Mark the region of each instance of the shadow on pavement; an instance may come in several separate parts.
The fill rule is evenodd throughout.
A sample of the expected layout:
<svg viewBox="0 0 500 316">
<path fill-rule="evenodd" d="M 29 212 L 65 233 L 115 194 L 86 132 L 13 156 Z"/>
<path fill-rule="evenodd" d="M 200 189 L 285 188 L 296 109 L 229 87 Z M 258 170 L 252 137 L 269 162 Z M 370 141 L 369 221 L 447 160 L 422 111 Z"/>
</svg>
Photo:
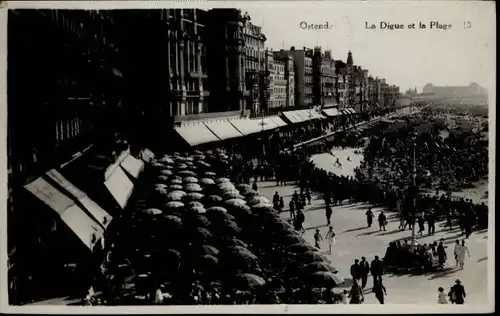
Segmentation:
<svg viewBox="0 0 500 316">
<path fill-rule="evenodd" d="M 487 260 L 488 258 L 489 257 L 484 257 L 479 259 L 478 258 L 477 262 L 481 262 Z"/>
<path fill-rule="evenodd" d="M 319 228 L 325 227 L 329 226 L 326 224 L 322 224 L 324 225 L 320 225 L 312 227 L 305 228 L 306 232 L 308 230 L 311 230 Z"/>
<path fill-rule="evenodd" d="M 379 234 L 378 236 L 382 236 L 391 235 L 399 232 L 401 231 L 397 229 L 395 230 L 389 231 L 385 231 Z"/>
<path fill-rule="evenodd" d="M 357 235 L 356 237 L 371 235 L 375 234 L 381 231 L 370 231 L 372 232 L 368 232 L 362 233 Z"/>
<path fill-rule="evenodd" d="M 448 267 L 443 270 L 435 273 L 427 280 L 433 280 L 439 278 L 450 277 L 451 275 L 452 274 L 458 271 L 456 268 L 452 267 Z"/>
<path fill-rule="evenodd" d="M 369 227 L 365 226 L 363 227 L 362 227 L 350 229 L 343 231 L 343 233 L 350 232 L 352 232 L 366 229 Z"/>
</svg>

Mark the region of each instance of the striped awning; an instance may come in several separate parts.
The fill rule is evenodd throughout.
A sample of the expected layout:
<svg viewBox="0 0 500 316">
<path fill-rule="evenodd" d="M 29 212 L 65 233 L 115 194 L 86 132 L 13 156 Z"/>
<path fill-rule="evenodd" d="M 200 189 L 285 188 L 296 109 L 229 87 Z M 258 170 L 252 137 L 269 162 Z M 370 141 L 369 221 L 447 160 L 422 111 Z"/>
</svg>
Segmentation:
<svg viewBox="0 0 500 316">
<path fill-rule="evenodd" d="M 245 118 L 247 119 L 239 119 L 229 120 L 230 124 L 231 124 L 242 134 L 246 136 L 247 135 L 253 134 L 261 131 L 262 129 L 260 125 L 259 126 L 260 120 L 255 119 L 251 119 Z"/>
<path fill-rule="evenodd" d="M 332 117 L 341 115 L 342 113 L 336 108 L 326 108 L 328 109 L 324 109 L 323 112 L 326 116 Z"/>
<path fill-rule="evenodd" d="M 240 137 L 245 136 L 237 130 L 227 119 L 222 119 L 224 120 L 218 120 L 214 121 L 204 122 L 204 125 L 215 135 L 221 140 L 223 140 Z"/>
<path fill-rule="evenodd" d="M 199 123 L 195 123 L 193 124 L 189 124 L 174 128 L 175 130 L 190 146 L 194 146 L 212 142 L 216 142 L 220 140 L 216 135 L 203 124 Z"/>
</svg>

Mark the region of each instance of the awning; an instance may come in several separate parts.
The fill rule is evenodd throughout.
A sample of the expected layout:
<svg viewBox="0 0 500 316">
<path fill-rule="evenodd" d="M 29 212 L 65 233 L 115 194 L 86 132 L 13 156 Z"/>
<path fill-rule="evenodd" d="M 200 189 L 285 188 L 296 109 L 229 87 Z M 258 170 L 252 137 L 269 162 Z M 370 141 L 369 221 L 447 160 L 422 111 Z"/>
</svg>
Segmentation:
<svg viewBox="0 0 500 316">
<path fill-rule="evenodd" d="M 106 172 L 109 176 L 105 180 L 104 184 L 108 190 L 123 210 L 126 206 L 128 201 L 132 193 L 134 186 L 132 182 L 127 176 L 124 171 L 116 164 L 110 166 Z"/>
<path fill-rule="evenodd" d="M 146 148 L 141 151 L 141 160 L 147 163 L 151 162 L 155 157 L 154 153 L 150 150 Z"/>
<path fill-rule="evenodd" d="M 263 119 L 259 120 L 259 123 L 262 129 L 262 124 L 263 122 L 264 130 L 270 130 L 275 129 L 279 127 L 271 117 L 264 117 Z"/>
<path fill-rule="evenodd" d="M 357 111 L 353 108 L 351 108 L 347 109 L 350 111 L 350 114 L 357 114 Z"/>
<path fill-rule="evenodd" d="M 278 115 L 272 115 L 274 116 L 270 116 L 269 119 L 270 119 L 275 123 L 277 127 L 282 127 L 287 125 L 287 123 L 281 119 Z"/>
<path fill-rule="evenodd" d="M 237 130 L 228 120 L 224 119 L 225 120 L 221 120 L 206 122 L 204 123 L 207 128 L 221 140 L 223 140 L 245 136 Z"/>
<path fill-rule="evenodd" d="M 175 128 L 175 130 L 190 146 L 194 146 L 206 143 L 219 141 L 219 138 L 203 124 L 199 123 L 194 124 L 190 124 Z"/>
<path fill-rule="evenodd" d="M 263 128 L 259 125 L 260 121 L 261 120 L 253 119 L 236 119 L 228 121 L 240 132 L 240 133 L 246 136 L 254 133 L 261 132 Z"/>
<path fill-rule="evenodd" d="M 29 191 L 44 203 L 54 210 L 59 215 L 62 220 L 78 238 L 82 241 L 84 245 L 92 251 L 95 245 L 100 239 L 104 233 L 104 229 L 84 212 L 73 200 L 64 194 L 51 184 L 41 177 L 26 185 L 25 188 Z"/>
<path fill-rule="evenodd" d="M 285 117 L 288 120 L 293 124 L 303 122 L 304 120 L 297 112 L 299 111 L 288 111 L 286 112 L 282 112 L 282 113 Z"/>
<path fill-rule="evenodd" d="M 309 119 L 324 119 L 327 118 L 320 113 L 315 110 L 305 110 L 307 115 Z"/>
<path fill-rule="evenodd" d="M 96 203 L 91 199 L 89 198 L 87 194 L 79 189 L 63 176 L 61 173 L 54 169 L 52 169 L 45 174 L 68 192 L 79 201 L 92 216 L 94 220 L 95 220 L 105 228 L 106 230 L 113 217 L 103 209 Z"/>
<path fill-rule="evenodd" d="M 341 110 L 342 114 L 347 115 L 348 115 L 351 113 L 347 110 L 349 109 L 345 109 Z"/>
<path fill-rule="evenodd" d="M 330 117 L 338 116 L 342 114 L 337 108 L 326 108 L 328 109 L 324 109 L 323 112 L 324 114 Z"/>
<path fill-rule="evenodd" d="M 143 170 L 144 168 L 144 164 L 141 160 L 136 158 L 131 155 L 129 155 L 120 163 L 121 167 L 135 179 L 137 179 L 140 174 Z"/>
</svg>

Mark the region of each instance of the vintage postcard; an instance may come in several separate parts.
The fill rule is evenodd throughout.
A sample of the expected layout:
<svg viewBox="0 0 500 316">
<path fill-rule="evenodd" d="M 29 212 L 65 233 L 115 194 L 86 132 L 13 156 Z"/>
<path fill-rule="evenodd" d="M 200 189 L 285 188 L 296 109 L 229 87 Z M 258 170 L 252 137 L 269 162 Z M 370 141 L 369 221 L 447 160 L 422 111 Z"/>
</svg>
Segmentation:
<svg viewBox="0 0 500 316">
<path fill-rule="evenodd" d="M 4 149 L 0 221 L 0 312 L 32 314 L 61 313 L 381 313 L 481 313 L 494 311 L 494 241 L 496 61 L 495 2 L 484 1 L 199 1 L 3 1 L 1 9 L 2 107 Z"/>
</svg>

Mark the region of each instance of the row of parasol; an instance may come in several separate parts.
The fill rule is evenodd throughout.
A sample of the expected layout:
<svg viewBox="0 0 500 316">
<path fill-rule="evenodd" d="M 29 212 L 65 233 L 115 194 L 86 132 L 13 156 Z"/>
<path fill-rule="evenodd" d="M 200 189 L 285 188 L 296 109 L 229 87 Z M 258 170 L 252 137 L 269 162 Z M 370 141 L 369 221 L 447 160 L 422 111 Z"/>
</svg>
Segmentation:
<svg viewBox="0 0 500 316">
<path fill-rule="evenodd" d="M 133 205 L 124 220 L 124 227 L 119 235 L 111 252 L 108 273 L 116 285 L 110 293 L 109 301 L 121 304 L 142 302 L 147 303 L 149 293 L 159 287 L 168 295 L 170 304 L 203 304 L 262 303 L 272 297 L 276 298 L 274 302 L 293 303 L 292 296 L 297 289 L 332 288 L 343 282 L 327 258 L 310 245 L 285 221 L 277 214 L 269 200 L 246 184 L 233 184 L 229 178 L 224 177 L 227 173 L 228 156 L 222 151 L 204 152 L 197 151 L 189 155 L 176 154 L 158 159 L 147 165 L 136 187 Z"/>
</svg>

